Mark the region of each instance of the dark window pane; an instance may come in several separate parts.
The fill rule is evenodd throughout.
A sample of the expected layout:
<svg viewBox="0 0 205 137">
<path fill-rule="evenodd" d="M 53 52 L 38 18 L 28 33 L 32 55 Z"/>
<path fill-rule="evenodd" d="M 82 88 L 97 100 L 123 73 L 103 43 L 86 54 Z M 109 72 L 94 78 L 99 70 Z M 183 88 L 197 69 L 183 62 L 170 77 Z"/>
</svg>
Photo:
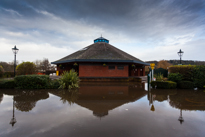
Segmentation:
<svg viewBox="0 0 205 137">
<path fill-rule="evenodd" d="M 124 66 L 118 66 L 118 68 L 117 66 L 118 70 L 123 70 L 124 68 Z"/>
<path fill-rule="evenodd" d="M 115 66 L 109 66 L 109 69 L 115 69 Z"/>
</svg>

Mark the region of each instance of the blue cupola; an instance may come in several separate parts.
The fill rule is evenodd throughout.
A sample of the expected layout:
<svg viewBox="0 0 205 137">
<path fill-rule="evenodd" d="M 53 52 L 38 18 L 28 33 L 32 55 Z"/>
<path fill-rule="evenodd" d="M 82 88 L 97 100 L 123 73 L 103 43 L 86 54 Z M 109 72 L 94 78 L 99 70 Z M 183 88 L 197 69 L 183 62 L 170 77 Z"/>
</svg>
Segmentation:
<svg viewBox="0 0 205 137">
<path fill-rule="evenodd" d="M 109 40 L 106 39 L 101 36 L 101 37 L 98 38 L 94 40 L 94 43 L 101 42 L 109 43 Z"/>
</svg>

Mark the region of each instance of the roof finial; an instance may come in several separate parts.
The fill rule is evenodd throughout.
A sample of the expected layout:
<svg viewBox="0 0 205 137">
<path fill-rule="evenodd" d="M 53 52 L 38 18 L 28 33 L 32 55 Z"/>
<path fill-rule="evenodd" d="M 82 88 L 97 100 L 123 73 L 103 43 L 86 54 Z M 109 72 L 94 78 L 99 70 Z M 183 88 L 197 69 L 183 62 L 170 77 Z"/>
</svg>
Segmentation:
<svg viewBox="0 0 205 137">
<path fill-rule="evenodd" d="M 102 33 L 101 36 L 102 38 Z"/>
</svg>

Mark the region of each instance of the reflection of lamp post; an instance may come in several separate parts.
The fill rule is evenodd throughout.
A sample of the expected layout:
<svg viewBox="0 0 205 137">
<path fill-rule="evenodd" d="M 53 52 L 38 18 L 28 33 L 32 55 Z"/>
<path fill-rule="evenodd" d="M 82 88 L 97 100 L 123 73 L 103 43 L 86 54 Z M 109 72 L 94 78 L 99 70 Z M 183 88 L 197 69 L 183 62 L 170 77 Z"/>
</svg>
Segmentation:
<svg viewBox="0 0 205 137">
<path fill-rule="evenodd" d="M 177 52 L 180 57 L 180 65 L 181 63 L 181 58 L 184 52 L 183 51 L 182 52 L 180 48 L 179 52 Z"/>
<path fill-rule="evenodd" d="M 19 49 L 15 48 L 17 47 L 15 45 L 13 49 L 12 47 L 12 50 L 15 56 L 14 57 L 14 76 L 15 78 L 15 74 L 16 64 L 16 54 L 17 54 Z"/>
<path fill-rule="evenodd" d="M 14 106 L 14 97 L 13 100 L 13 116 L 10 122 L 10 123 L 12 126 L 13 127 L 16 122 L 17 122 L 14 114 L 14 109 L 15 111 Z"/>
<path fill-rule="evenodd" d="M 181 125 L 184 121 L 183 117 L 182 116 L 182 109 L 180 109 L 180 115 L 178 119 L 180 122 Z"/>
</svg>

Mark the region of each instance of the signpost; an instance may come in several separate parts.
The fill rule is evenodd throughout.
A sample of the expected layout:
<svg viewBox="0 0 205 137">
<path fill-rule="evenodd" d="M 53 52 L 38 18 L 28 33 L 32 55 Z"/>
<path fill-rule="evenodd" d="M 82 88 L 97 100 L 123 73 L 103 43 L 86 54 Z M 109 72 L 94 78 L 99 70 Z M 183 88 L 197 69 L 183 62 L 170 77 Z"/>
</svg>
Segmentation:
<svg viewBox="0 0 205 137">
<path fill-rule="evenodd" d="M 150 66 L 152 70 L 152 82 L 154 79 L 154 71 L 155 63 L 151 63 Z"/>
</svg>

